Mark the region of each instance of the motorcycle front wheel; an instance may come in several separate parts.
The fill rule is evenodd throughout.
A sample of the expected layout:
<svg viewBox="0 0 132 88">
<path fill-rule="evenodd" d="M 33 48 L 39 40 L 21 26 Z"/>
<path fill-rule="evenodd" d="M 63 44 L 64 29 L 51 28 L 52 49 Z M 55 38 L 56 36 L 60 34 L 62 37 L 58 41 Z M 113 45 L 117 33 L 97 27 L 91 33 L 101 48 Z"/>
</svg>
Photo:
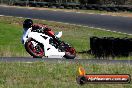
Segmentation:
<svg viewBox="0 0 132 88">
<path fill-rule="evenodd" d="M 67 59 L 74 59 L 76 56 L 76 50 L 72 47 L 67 47 L 65 51 L 65 56 L 63 56 Z"/>
<path fill-rule="evenodd" d="M 28 53 L 35 58 L 42 58 L 44 55 L 44 51 L 43 46 L 39 43 L 38 43 L 34 40 L 31 38 L 30 38 L 26 41 L 25 46 L 25 48 Z M 34 47 L 33 42 L 37 43 L 36 47 L 35 45 Z"/>
</svg>

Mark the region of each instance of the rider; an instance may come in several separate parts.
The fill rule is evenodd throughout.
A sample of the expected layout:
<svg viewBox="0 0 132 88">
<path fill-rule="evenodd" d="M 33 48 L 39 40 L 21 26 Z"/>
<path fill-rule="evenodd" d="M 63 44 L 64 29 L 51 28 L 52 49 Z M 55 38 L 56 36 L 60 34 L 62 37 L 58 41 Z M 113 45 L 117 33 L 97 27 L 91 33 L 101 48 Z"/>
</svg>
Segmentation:
<svg viewBox="0 0 132 88">
<path fill-rule="evenodd" d="M 28 33 L 34 30 L 38 30 L 41 31 L 47 35 L 52 37 L 54 41 L 56 41 L 58 44 L 59 46 L 61 44 L 61 40 L 60 42 L 59 38 L 57 38 L 53 32 L 52 32 L 50 28 L 49 29 L 46 25 L 38 24 L 33 24 L 33 21 L 30 19 L 26 19 L 23 23 L 23 27 L 24 31 L 23 32 L 22 43 L 24 43 L 24 38 L 26 38 Z"/>
</svg>

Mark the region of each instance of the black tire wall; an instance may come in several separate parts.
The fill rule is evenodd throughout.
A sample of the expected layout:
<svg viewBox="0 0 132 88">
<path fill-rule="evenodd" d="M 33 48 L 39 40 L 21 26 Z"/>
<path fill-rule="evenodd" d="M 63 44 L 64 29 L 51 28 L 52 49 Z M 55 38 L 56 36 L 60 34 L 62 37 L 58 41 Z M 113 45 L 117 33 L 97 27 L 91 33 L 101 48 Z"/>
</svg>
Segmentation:
<svg viewBox="0 0 132 88">
<path fill-rule="evenodd" d="M 132 51 L 132 38 L 120 38 L 106 37 L 99 38 L 97 37 L 91 37 L 90 40 L 90 48 L 91 54 L 92 54 L 97 57 L 104 57 L 113 56 L 111 57 L 120 56 L 129 56 L 129 55 Z"/>
<path fill-rule="evenodd" d="M 0 4 L 16 5 L 17 6 L 25 6 L 38 7 L 59 8 L 64 9 L 62 8 L 69 9 L 76 9 L 91 10 L 109 11 L 111 12 L 124 11 L 128 11 L 132 12 L 132 0 L 13 0 L 7 1 L 9 0 L 3 0 L 3 2 L 0 2 Z"/>
</svg>

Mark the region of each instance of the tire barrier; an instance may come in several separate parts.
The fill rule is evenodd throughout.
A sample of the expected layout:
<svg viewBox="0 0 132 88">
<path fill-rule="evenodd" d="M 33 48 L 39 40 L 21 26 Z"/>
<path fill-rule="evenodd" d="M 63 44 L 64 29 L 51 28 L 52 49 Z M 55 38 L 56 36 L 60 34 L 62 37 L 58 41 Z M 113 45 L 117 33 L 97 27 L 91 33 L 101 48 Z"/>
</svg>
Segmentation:
<svg viewBox="0 0 132 88">
<path fill-rule="evenodd" d="M 111 57 L 120 56 L 125 56 L 125 57 L 129 56 L 129 55 L 132 51 L 132 38 L 121 38 L 107 37 L 97 38 L 99 37 L 91 37 L 90 40 L 90 53 L 94 55 L 96 57 L 106 57 L 113 56 Z"/>
<path fill-rule="evenodd" d="M 90 10 L 95 10 L 106 11 L 110 12 L 125 11 L 130 11 L 131 13 L 132 9 L 132 1 L 128 2 L 130 3 L 125 3 L 125 2 L 121 4 L 122 3 L 116 3 L 115 5 L 112 1 L 110 5 L 110 3 L 105 3 L 99 2 L 101 3 L 94 2 L 93 4 L 93 0 L 92 0 L 86 3 L 79 2 L 63 1 L 64 0 L 57 2 L 59 1 L 46 0 L 48 1 L 42 0 L 43 1 L 31 0 L 32 1 L 28 0 L 23 0 L 13 1 L 13 0 L 5 4 L 20 6 L 24 6 L 37 7 L 43 7 L 52 8 L 56 8 L 65 9 L 63 8 L 68 9 L 75 9 Z M 98 0 L 94 0 L 96 1 Z M 90 2 L 92 1 L 92 3 Z"/>
</svg>

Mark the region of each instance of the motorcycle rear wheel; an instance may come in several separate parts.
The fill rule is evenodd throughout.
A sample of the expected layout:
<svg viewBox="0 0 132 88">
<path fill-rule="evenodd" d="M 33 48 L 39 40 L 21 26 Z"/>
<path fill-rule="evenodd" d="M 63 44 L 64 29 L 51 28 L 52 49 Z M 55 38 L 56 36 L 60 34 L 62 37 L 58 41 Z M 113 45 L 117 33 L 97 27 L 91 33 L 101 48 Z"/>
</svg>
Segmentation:
<svg viewBox="0 0 132 88">
<path fill-rule="evenodd" d="M 28 53 L 35 58 L 42 58 L 44 55 L 44 51 L 43 46 L 39 43 L 34 47 L 32 43 L 32 41 L 38 43 L 36 41 L 31 38 L 30 38 L 26 41 L 25 46 L 25 48 Z"/>
</svg>

